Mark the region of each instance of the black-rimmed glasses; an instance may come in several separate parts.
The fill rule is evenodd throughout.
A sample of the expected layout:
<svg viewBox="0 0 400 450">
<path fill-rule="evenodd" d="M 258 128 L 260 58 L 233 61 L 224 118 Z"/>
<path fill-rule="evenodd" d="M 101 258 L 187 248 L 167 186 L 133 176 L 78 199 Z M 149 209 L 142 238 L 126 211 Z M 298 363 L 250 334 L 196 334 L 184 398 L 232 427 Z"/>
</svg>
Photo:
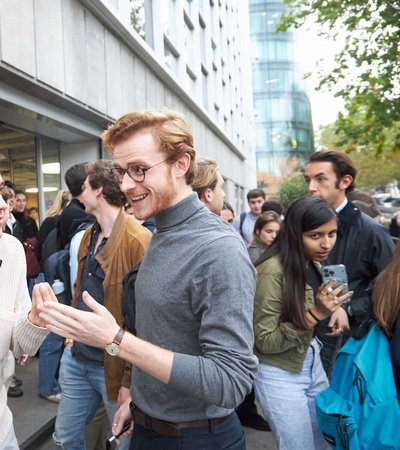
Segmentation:
<svg viewBox="0 0 400 450">
<path fill-rule="evenodd" d="M 120 183 L 122 183 L 123 178 L 126 173 L 134 181 L 140 183 L 144 181 L 145 179 L 146 172 L 155 167 L 169 160 L 168 158 L 152 166 L 146 168 L 141 166 L 132 166 L 125 169 L 113 167 L 112 170 L 115 175 Z"/>
</svg>

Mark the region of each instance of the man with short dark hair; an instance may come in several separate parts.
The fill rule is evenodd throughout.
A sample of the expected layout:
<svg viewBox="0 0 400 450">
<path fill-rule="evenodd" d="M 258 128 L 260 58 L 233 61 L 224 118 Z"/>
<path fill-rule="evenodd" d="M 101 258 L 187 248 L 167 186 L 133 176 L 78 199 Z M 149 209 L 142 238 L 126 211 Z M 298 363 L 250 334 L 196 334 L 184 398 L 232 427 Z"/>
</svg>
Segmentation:
<svg viewBox="0 0 400 450">
<path fill-rule="evenodd" d="M 283 208 L 281 203 L 278 199 L 274 199 L 273 198 L 266 200 L 263 204 L 261 209 L 262 213 L 269 211 L 273 211 L 277 213 L 282 219 L 283 212 Z"/>
<path fill-rule="evenodd" d="M 81 242 L 78 253 L 79 265 L 72 304 L 77 310 L 89 311 L 82 298 L 83 292 L 87 291 L 91 295 L 110 312 L 118 323 L 123 325 L 122 304 L 123 280 L 126 274 L 141 261 L 152 234 L 122 210 L 126 200 L 114 175 L 112 162 L 108 160 L 100 160 L 86 166 L 87 177 L 84 183 L 81 198 L 87 212 L 96 217 L 96 222 L 86 230 Z M 85 450 L 85 424 L 90 422 L 101 402 L 103 400 L 111 424 L 117 408 L 117 399 L 119 395 L 129 396 L 128 385 L 122 386 L 124 375 L 123 365 L 104 350 L 76 342 L 67 344 L 61 361 L 60 374 L 61 399 L 56 420 L 54 440 L 66 450 Z M 126 438 L 120 448 L 128 449 L 128 442 Z"/>
<path fill-rule="evenodd" d="M 80 223 L 92 220 L 87 218 L 90 216 L 85 211 L 85 207 L 82 202 L 83 185 L 87 176 L 85 169 L 86 163 L 80 163 L 72 166 L 65 173 L 64 178 L 68 188 L 73 198 L 66 208 L 65 207 L 60 216 L 60 220 L 59 221 L 62 244 L 64 248 L 70 241 Z"/>
<path fill-rule="evenodd" d="M 257 188 L 249 191 L 247 195 L 247 199 L 250 209 L 247 213 L 245 212 L 235 217 L 233 222 L 233 226 L 242 237 L 247 244 L 249 244 L 253 241 L 254 226 L 257 219 L 260 215 L 262 206 L 265 200 L 265 192 L 261 189 Z"/>
<path fill-rule="evenodd" d="M 331 205 L 338 214 L 339 224 L 336 243 L 328 258 L 324 261 L 324 265 L 343 264 L 347 267 L 349 290 L 354 291 L 348 309 L 350 325 L 354 327 L 370 316 L 370 298 L 364 293 L 371 282 L 386 266 L 391 258 L 394 245 L 386 228 L 381 225 L 355 207 L 348 199 L 346 194 L 354 189 L 357 170 L 349 156 L 342 152 L 331 150 L 322 150 L 311 155 L 305 171 L 305 179 L 308 186 L 309 195 L 319 196 Z M 318 337 L 325 343 L 320 354 L 326 371 L 329 377 L 333 367 L 336 354 L 340 346 L 341 338 L 334 338 L 335 343 L 324 335 L 333 324 L 332 318 L 328 323 L 328 330 L 317 325 Z M 339 325 L 339 329 L 344 327 Z"/>
<path fill-rule="evenodd" d="M 97 347 L 106 348 L 108 352 L 132 363 L 131 405 L 127 401 L 117 413 L 114 420 L 113 433 L 118 434 L 125 423 L 133 418 L 134 426 L 130 450 L 176 449 L 185 450 L 246 449 L 245 435 L 234 410 L 251 389 L 258 367 L 254 354 L 253 311 L 256 272 L 250 261 L 244 243 L 230 225 L 208 210 L 191 188 L 196 169 L 193 137 L 185 117 L 177 112 L 164 109 L 160 111 L 139 111 L 124 115 L 102 135 L 104 145 L 113 156 L 116 175 L 136 217 L 142 220 L 154 216 L 157 230 L 153 235 L 138 273 L 135 285 L 135 319 L 137 335 L 123 331 L 113 317 L 89 295 L 84 294 L 83 300 L 93 313 L 74 310 L 68 307 L 53 308 L 47 302 L 42 314 L 49 322 L 48 329 Z M 44 298 L 53 294 L 48 290 L 43 292 Z"/>
</svg>

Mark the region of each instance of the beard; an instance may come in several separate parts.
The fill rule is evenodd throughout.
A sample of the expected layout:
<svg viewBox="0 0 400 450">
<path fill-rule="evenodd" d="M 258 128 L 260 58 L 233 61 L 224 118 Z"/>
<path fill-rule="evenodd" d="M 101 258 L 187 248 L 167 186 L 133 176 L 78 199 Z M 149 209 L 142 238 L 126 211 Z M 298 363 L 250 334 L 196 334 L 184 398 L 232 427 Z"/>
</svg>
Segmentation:
<svg viewBox="0 0 400 450">
<path fill-rule="evenodd" d="M 171 168 L 168 172 L 165 182 L 163 185 L 151 191 L 151 193 L 145 200 L 150 202 L 149 205 L 142 208 L 140 206 L 137 210 L 134 204 L 132 204 L 134 211 L 135 217 L 140 220 L 146 220 L 154 216 L 164 210 L 170 207 L 173 203 L 178 193 L 178 189 L 176 181 L 172 175 L 172 171 Z"/>
</svg>

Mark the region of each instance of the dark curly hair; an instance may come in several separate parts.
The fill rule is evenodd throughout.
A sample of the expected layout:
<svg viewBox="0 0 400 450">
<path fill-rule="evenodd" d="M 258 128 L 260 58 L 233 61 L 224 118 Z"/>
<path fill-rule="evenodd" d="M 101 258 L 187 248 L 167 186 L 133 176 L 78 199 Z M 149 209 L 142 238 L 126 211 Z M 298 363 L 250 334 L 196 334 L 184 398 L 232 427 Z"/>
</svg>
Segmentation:
<svg viewBox="0 0 400 450">
<path fill-rule="evenodd" d="M 126 203 L 126 196 L 121 192 L 119 180 L 114 174 L 112 161 L 104 159 L 101 159 L 93 163 L 87 163 L 85 167 L 86 172 L 90 186 L 94 189 L 102 187 L 105 200 L 111 205 L 123 207 Z"/>
</svg>

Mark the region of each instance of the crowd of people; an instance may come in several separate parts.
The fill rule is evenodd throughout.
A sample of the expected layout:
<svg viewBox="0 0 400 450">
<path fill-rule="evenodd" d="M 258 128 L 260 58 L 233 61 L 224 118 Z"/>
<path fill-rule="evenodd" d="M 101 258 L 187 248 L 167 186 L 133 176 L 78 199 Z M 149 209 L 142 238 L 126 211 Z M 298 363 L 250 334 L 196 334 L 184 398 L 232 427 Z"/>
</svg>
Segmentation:
<svg viewBox="0 0 400 450">
<path fill-rule="evenodd" d="M 328 149 L 312 154 L 304 172 L 309 196 L 294 201 L 285 213 L 278 199 L 266 199 L 263 189 L 251 189 L 247 195 L 249 211 L 235 216 L 235 210 L 225 201 L 224 180 L 215 159 L 196 158 L 191 130 L 185 117 L 173 110 L 132 112 L 121 117 L 102 134 L 103 143 L 113 159 L 73 165 L 64 176 L 69 191 L 60 191 L 39 229 L 35 209 L 26 210 L 26 195 L 0 176 L 0 312 L 2 321 L 0 357 L 3 367 L 0 384 L 0 450 L 18 450 L 6 393 L 11 390 L 13 369 L 4 363 L 39 352 L 38 394 L 42 398 L 59 404 L 53 441 L 64 450 L 96 449 L 104 445 L 90 428 L 107 421 L 120 449 L 180 450 L 246 449 L 246 440 L 242 425 L 272 431 L 280 449 L 320 450 L 330 447 L 317 426 L 315 397 L 328 387 L 337 353 L 351 333 L 361 322 L 374 316 L 390 341 L 395 381 L 400 388 L 400 357 L 399 336 L 400 306 L 398 265 L 400 254 L 386 228 L 348 198 L 355 189 L 356 167 L 346 154 Z M 57 232 L 60 248 L 68 250 L 71 299 L 61 302 L 43 268 L 49 248 L 47 238 Z M 326 264 L 345 264 L 349 283 L 336 286 L 333 280 L 323 283 L 320 269 Z M 36 255 L 43 269 L 35 277 L 27 277 L 26 242 L 33 237 L 37 240 Z M 134 291 L 127 289 L 127 275 L 135 267 Z"/>
</svg>

